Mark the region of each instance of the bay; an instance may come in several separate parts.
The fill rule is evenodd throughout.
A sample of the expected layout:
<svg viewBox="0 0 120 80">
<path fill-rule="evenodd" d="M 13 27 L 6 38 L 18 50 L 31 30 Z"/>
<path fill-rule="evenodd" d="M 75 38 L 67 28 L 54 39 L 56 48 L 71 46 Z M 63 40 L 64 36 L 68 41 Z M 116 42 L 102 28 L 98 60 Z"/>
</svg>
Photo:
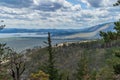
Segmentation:
<svg viewBox="0 0 120 80">
<path fill-rule="evenodd" d="M 43 47 L 48 46 L 43 42 L 46 41 L 47 41 L 47 37 L 13 37 L 9 38 L 0 38 L 0 43 L 6 43 L 8 47 L 9 47 L 16 51 L 16 52 L 20 52 L 26 49 L 31 49 L 35 47 Z M 59 44 L 59 43 L 72 42 L 77 42 L 81 40 L 77 39 L 52 39 L 52 45 Z"/>
</svg>

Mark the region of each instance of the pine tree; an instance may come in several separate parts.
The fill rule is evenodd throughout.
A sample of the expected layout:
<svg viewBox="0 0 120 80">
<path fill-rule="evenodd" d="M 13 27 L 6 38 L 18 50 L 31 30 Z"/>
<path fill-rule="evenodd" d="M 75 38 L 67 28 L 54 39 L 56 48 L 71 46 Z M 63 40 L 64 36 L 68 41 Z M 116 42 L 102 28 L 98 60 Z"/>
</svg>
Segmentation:
<svg viewBox="0 0 120 80">
<path fill-rule="evenodd" d="M 115 40 L 120 39 L 120 20 L 116 22 L 114 22 L 115 27 L 113 28 L 117 31 L 115 32 L 110 32 L 112 31 L 104 32 L 100 31 L 100 36 L 103 37 L 103 38 L 106 43 L 107 38 L 106 40 L 106 36 L 110 42 L 111 41 Z M 112 57 L 110 61 L 111 63 L 112 61 L 112 65 L 108 67 L 111 67 L 113 68 L 111 69 L 110 70 L 109 72 L 109 68 L 106 68 L 108 69 L 108 73 L 109 73 L 113 72 L 112 69 L 115 71 L 114 72 L 114 76 L 115 75 L 120 75 L 120 61 L 119 63 L 120 59 L 120 50 L 114 50 L 114 55 L 116 55 Z M 120 4 L 120 0 L 118 0 L 117 3 L 114 4 L 114 6 L 119 6 Z M 120 77 L 116 77 L 115 80 L 118 80 L 120 79 Z M 103 71 L 107 74 L 106 72 L 107 72 L 105 68 L 105 71 Z M 113 76 L 113 74 L 109 75 L 112 76 Z M 113 80 L 112 78 L 111 80 Z M 115 59 L 115 57 L 116 57 L 116 58 Z M 103 72 L 102 73 L 103 75 Z M 103 77 L 103 76 L 102 75 L 102 77 Z M 107 76 L 107 77 L 108 77 L 109 76 Z M 118 78 L 119 79 L 117 79 L 117 78 Z M 107 79 L 106 78 L 106 80 L 107 80 Z M 109 80 L 110 80 L 110 79 L 109 78 Z"/>
<path fill-rule="evenodd" d="M 108 34 L 105 32 L 100 31 L 100 36 L 103 38 L 104 42 L 109 43 L 107 42 L 111 42 L 110 41 Z"/>
<path fill-rule="evenodd" d="M 117 63 L 117 64 L 113 66 L 114 70 L 115 75 L 116 74 L 119 74 L 120 76 L 120 63 Z M 116 58 L 119 58 L 119 62 L 120 60 L 120 50 L 115 50 L 114 53 Z"/>
<path fill-rule="evenodd" d="M 120 39 L 120 20 L 114 23 L 115 25 L 114 29 L 116 30 L 117 34 L 117 39 Z"/>
<path fill-rule="evenodd" d="M 46 70 L 45 70 L 48 75 L 49 73 L 49 80 L 60 80 L 59 74 L 57 69 L 55 65 L 55 53 L 52 47 L 52 43 L 50 33 L 48 31 L 48 42 L 44 42 L 49 46 L 47 47 L 48 53 L 48 60 Z"/>
<path fill-rule="evenodd" d="M 120 0 L 119 0 L 114 4 L 112 5 L 114 6 L 119 6 L 120 4 Z"/>
<path fill-rule="evenodd" d="M 114 23 L 115 24 L 115 28 L 113 28 L 117 31 L 117 35 L 120 40 L 120 19 L 119 21 Z M 112 5 L 114 6 L 120 6 L 120 0 L 119 0 L 114 4 Z"/>
<path fill-rule="evenodd" d="M 117 22 L 115 22 L 115 28 L 113 28 L 117 31 L 117 35 L 118 37 L 116 38 L 120 39 L 120 20 Z M 119 74 L 120 76 L 120 63 L 118 64 L 113 66 L 115 74 Z M 119 58 L 120 60 L 120 50 L 119 50 L 115 52 L 115 56 Z M 120 0 L 118 0 L 116 4 L 113 5 L 115 6 L 119 6 L 120 4 Z"/>
<path fill-rule="evenodd" d="M 120 20 L 116 22 L 114 22 L 115 27 L 114 28 L 116 32 L 108 31 L 109 32 L 104 32 L 100 31 L 100 35 L 103 39 L 105 43 L 108 43 L 114 40 L 116 40 L 120 39 Z"/>
</svg>

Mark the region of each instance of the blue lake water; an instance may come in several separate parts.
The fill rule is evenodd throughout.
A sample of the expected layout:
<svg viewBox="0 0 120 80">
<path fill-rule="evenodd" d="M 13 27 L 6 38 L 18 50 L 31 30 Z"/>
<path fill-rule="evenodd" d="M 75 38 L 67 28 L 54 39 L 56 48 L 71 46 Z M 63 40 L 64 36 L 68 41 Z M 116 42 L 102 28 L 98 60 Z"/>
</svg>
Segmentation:
<svg viewBox="0 0 120 80">
<path fill-rule="evenodd" d="M 0 38 L 0 43 L 6 43 L 8 47 L 12 48 L 13 49 L 18 52 L 22 51 L 26 49 L 33 48 L 39 46 L 43 47 L 46 46 L 44 42 L 45 41 L 47 41 L 47 38 L 42 38 L 38 37 L 34 38 L 36 37 L 23 38 L 17 37 L 19 38 Z M 52 44 L 54 45 L 59 43 L 68 42 L 77 42 L 81 40 L 77 40 L 73 39 L 74 40 L 70 39 L 72 40 L 64 39 L 52 39 Z"/>
</svg>

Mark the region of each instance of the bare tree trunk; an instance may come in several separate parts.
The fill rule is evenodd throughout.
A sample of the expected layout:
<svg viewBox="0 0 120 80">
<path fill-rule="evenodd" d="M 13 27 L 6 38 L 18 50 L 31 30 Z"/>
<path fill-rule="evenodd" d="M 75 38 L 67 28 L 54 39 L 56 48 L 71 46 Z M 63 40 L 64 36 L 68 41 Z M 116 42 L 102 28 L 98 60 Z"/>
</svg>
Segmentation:
<svg viewBox="0 0 120 80">
<path fill-rule="evenodd" d="M 14 80 L 20 80 L 20 76 L 22 75 L 25 70 L 25 63 L 22 58 L 22 56 L 16 53 L 12 53 L 11 56 L 11 60 L 10 65 L 11 65 L 10 69 L 11 71 L 11 75 L 13 79 Z"/>
</svg>

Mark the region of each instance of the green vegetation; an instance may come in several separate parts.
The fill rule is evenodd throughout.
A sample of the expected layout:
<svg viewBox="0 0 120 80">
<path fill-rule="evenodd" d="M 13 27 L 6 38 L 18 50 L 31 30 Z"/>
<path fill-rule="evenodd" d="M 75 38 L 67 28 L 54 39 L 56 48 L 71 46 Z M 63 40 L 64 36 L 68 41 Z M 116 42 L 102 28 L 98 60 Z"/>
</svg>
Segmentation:
<svg viewBox="0 0 120 80">
<path fill-rule="evenodd" d="M 43 48 L 36 48 L 29 50 L 25 51 L 27 52 L 23 54 L 19 54 L 6 47 L 3 45 L 5 47 L 1 47 L 1 54 L 3 49 L 5 52 L 4 51 L 4 56 L 6 51 L 6 53 L 7 55 L 2 58 L 3 59 L 9 60 L 9 61 L 3 64 L 0 65 L 5 66 L 1 69 L 4 70 L 1 74 L 1 80 L 20 80 L 22 79 L 39 80 L 42 78 L 46 80 L 48 80 L 48 78 L 52 80 L 116 80 L 118 79 L 119 80 L 119 73 L 120 69 L 119 65 L 120 47 L 120 39 L 111 41 L 111 46 L 106 46 L 104 42 L 101 40 L 92 41 L 86 42 L 77 43 L 73 43 L 59 47 L 52 47 L 50 33 L 48 35 L 48 41 L 44 43 L 48 44 L 47 45 L 47 47 Z M 42 74 L 46 75 L 46 77 L 42 75 Z M 9 70 L 10 72 L 6 71 Z M 25 58 L 26 60 L 23 59 Z"/>
<path fill-rule="evenodd" d="M 44 42 L 48 45 L 47 49 L 48 53 L 48 60 L 45 66 L 46 67 L 44 71 L 48 74 L 49 74 L 49 80 L 59 80 L 59 74 L 57 68 L 55 66 L 55 61 L 57 61 L 53 58 L 55 58 L 55 53 L 52 47 L 52 45 L 50 33 L 48 33 L 48 42 Z"/>
<path fill-rule="evenodd" d="M 0 44 L 0 80 L 120 80 L 120 19 L 119 21 L 114 23 L 115 25 L 114 30 L 115 28 L 115 32 L 107 31 L 109 32 L 104 32 L 100 31 L 100 35 L 102 38 L 101 40 L 97 40 L 77 43 L 64 44 L 63 46 L 56 46 L 52 47 L 52 43 L 50 33 L 48 33 L 48 41 L 44 43 L 47 44 L 47 47 L 41 48 L 36 48 L 28 50 L 26 50 L 26 53 L 17 53 L 10 49 L 11 48 L 6 47 L 6 44 Z M 118 0 L 118 2 L 113 6 L 117 6 L 120 5 L 120 0 Z M 3 29 L 5 25 L 1 25 L 0 27 L 2 27 L 0 29 Z"/>
<path fill-rule="evenodd" d="M 37 73 L 32 73 L 30 77 L 30 80 L 49 80 L 49 75 L 43 72 L 44 71 L 40 71 Z"/>
<path fill-rule="evenodd" d="M 4 74 L 2 72 L 0 75 L 2 75 L 0 79 L 3 80 L 22 80 L 20 79 L 40 80 L 42 75 L 40 74 L 43 73 L 49 75 L 49 79 L 50 80 L 50 76 L 52 76 L 51 80 L 117 80 L 117 77 L 119 79 L 119 66 L 120 42 L 119 38 L 118 40 L 111 41 L 111 46 L 106 46 L 104 42 L 101 40 L 92 41 L 86 42 L 77 43 L 73 43 L 59 47 L 52 47 L 51 42 L 51 38 L 49 33 L 48 41 L 44 43 L 47 43 L 48 47 L 42 48 L 36 48 L 29 50 L 26 51 L 26 53 L 20 55 L 8 48 L 8 51 L 4 50 L 7 54 L 6 59 L 10 61 L 0 65 L 5 66 L 4 68 L 2 67 Z M 18 75 L 18 79 L 14 79 L 13 74 L 17 74 L 15 73 L 19 73 Z M 48 75 L 47 78 L 44 80 L 47 80 L 48 79 Z M 26 62 L 24 59 L 25 56 Z M 19 69 L 17 68 L 19 65 Z M 9 70 L 10 72 L 6 71 Z M 3 77 L 6 76 L 8 77 Z M 26 67 L 25 65 L 26 63 Z"/>
<path fill-rule="evenodd" d="M 89 74 L 88 61 L 88 55 L 84 52 L 85 53 L 81 54 L 81 56 L 80 60 L 78 64 L 77 75 L 76 73 L 77 80 L 89 80 L 89 76 L 90 78 Z"/>
<path fill-rule="evenodd" d="M 10 52 L 9 65 L 11 67 L 9 67 L 11 78 L 12 76 L 13 80 L 20 80 L 21 75 L 22 75 L 25 70 L 25 62 L 23 61 L 25 61 L 21 54 L 17 54 L 16 52 L 12 52 L 11 54 Z"/>
<path fill-rule="evenodd" d="M 120 4 L 120 0 L 119 0 L 113 5 L 115 6 L 119 6 Z"/>
<path fill-rule="evenodd" d="M 116 32 L 110 32 L 112 31 L 104 32 L 100 31 L 100 35 L 104 40 L 106 43 L 114 40 L 120 39 L 120 19 L 119 21 L 114 23 L 115 25 L 114 29 L 115 29 Z"/>
<path fill-rule="evenodd" d="M 13 51 L 8 47 L 7 48 L 5 44 L 0 44 L 0 55 L 1 53 L 0 59 L 1 63 L 0 61 L 0 80 L 21 80 L 21 76 L 23 73 L 25 69 L 25 63 L 22 55 L 20 54 L 18 54 Z"/>
</svg>

